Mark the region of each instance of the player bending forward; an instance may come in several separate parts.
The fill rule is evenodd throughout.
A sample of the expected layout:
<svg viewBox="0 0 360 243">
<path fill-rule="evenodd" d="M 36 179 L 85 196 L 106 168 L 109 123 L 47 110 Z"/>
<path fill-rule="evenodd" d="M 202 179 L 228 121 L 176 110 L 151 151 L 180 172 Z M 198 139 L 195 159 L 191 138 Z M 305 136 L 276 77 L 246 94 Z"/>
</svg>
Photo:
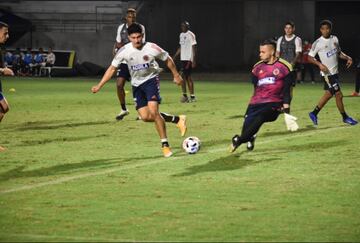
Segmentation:
<svg viewBox="0 0 360 243">
<path fill-rule="evenodd" d="M 124 46 L 118 51 L 111 64 L 104 75 L 101 80 L 97 85 L 92 87 L 92 92 L 97 93 L 103 87 L 105 83 L 109 81 L 115 73 L 119 64 L 125 61 L 128 65 L 131 77 L 132 90 L 134 99 L 138 113 L 142 120 L 146 122 L 155 122 L 155 126 L 161 140 L 162 146 L 162 152 L 165 157 L 170 157 L 172 153 L 167 137 L 165 122 L 170 122 L 175 123 L 180 130 L 182 136 L 184 136 L 186 131 L 186 116 L 182 115 L 178 116 L 171 115 L 159 112 L 159 106 L 161 99 L 160 95 L 159 76 L 159 66 L 155 59 L 159 59 L 165 62 L 167 66 L 173 74 L 174 81 L 177 85 L 181 85 L 183 81 L 177 70 L 175 65 L 172 59 L 167 52 L 154 43 L 147 42 L 143 44 L 143 30 L 140 24 L 134 22 L 127 30 L 130 42 Z"/>
<path fill-rule="evenodd" d="M 230 152 L 234 152 L 242 143 L 247 143 L 247 149 L 253 151 L 256 134 L 264 123 L 275 121 L 282 111 L 286 113 L 288 126 L 290 126 L 290 130 L 297 129 L 298 127 L 295 121 L 295 117 L 288 115 L 290 107 L 289 105 L 290 99 L 290 89 L 292 82 L 292 68 L 291 64 L 284 60 L 275 56 L 276 44 L 273 40 L 265 40 L 260 46 L 259 53 L 260 61 L 254 65 L 252 72 L 252 82 L 254 85 L 254 92 L 247 109 L 242 129 L 241 135 L 235 135 L 232 139 L 232 143 L 230 148 Z"/>
</svg>

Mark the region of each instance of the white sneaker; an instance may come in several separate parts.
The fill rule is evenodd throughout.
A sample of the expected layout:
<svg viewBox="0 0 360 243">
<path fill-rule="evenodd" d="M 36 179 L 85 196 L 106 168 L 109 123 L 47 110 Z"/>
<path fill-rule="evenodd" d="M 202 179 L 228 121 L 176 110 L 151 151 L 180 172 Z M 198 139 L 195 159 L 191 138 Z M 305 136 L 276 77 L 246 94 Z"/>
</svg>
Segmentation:
<svg viewBox="0 0 360 243">
<path fill-rule="evenodd" d="M 116 120 L 120 121 L 121 120 L 126 116 L 129 115 L 129 111 L 127 110 L 121 110 L 121 112 L 116 116 Z"/>
</svg>

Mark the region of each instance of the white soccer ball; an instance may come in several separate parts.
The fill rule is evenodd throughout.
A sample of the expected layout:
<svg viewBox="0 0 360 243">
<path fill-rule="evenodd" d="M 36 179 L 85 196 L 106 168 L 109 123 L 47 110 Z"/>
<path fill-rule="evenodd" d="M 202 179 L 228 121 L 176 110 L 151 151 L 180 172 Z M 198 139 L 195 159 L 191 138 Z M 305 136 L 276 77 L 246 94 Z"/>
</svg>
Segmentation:
<svg viewBox="0 0 360 243">
<path fill-rule="evenodd" d="M 200 149 L 201 145 L 200 139 L 194 136 L 189 136 L 191 137 L 188 137 L 184 140 L 182 145 L 185 152 L 190 153 L 188 154 L 193 154 L 197 153 Z"/>
</svg>

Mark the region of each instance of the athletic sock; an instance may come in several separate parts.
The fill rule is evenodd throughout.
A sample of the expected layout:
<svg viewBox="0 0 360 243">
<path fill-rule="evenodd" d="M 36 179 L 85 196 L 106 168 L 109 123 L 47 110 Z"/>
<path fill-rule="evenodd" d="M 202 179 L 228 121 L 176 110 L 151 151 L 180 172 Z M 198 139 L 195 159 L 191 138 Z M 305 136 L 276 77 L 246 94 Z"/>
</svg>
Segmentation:
<svg viewBox="0 0 360 243">
<path fill-rule="evenodd" d="M 121 104 L 122 111 L 123 110 L 125 110 L 126 112 L 127 109 L 125 104 Z"/>
<path fill-rule="evenodd" d="M 167 138 L 163 138 L 165 139 L 161 139 L 162 148 L 163 147 L 169 147 L 169 144 Z"/>
<path fill-rule="evenodd" d="M 347 117 L 348 119 L 348 114 L 347 116 L 346 112 L 345 112 L 341 113 L 341 114 L 343 118 L 344 121 Z"/>
<path fill-rule="evenodd" d="M 190 94 L 190 98 L 193 99 L 195 99 L 195 95 L 194 94 Z"/>
<path fill-rule="evenodd" d="M 167 122 L 178 123 L 180 118 L 178 117 L 180 116 L 171 115 L 166 113 L 160 112 L 161 116 L 164 118 L 165 122 Z"/>
<path fill-rule="evenodd" d="M 188 97 L 186 93 L 183 93 L 184 98 L 185 97 Z"/>
<path fill-rule="evenodd" d="M 320 112 L 321 108 L 317 106 L 316 106 L 314 110 L 313 109 L 313 113 L 317 116 L 318 113 Z"/>
</svg>

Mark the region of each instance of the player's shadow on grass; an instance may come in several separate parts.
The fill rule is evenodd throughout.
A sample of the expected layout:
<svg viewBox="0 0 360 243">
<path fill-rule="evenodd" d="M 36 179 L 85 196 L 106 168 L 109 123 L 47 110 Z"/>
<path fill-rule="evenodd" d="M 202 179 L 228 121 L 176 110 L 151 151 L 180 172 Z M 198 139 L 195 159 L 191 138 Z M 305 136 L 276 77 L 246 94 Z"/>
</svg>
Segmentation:
<svg viewBox="0 0 360 243">
<path fill-rule="evenodd" d="M 268 161 L 278 160 L 278 158 L 271 158 L 263 160 L 264 159 L 260 160 L 246 159 L 240 154 L 247 153 L 246 151 L 233 155 L 225 156 L 209 162 L 207 164 L 192 166 L 186 169 L 187 171 L 185 172 L 173 175 L 171 176 L 175 177 L 190 176 L 201 173 L 212 172 L 227 171 L 236 170 L 240 169 L 244 167 L 251 166 L 255 165 L 259 163 L 270 162 Z"/>
<path fill-rule="evenodd" d="M 262 147 L 258 149 L 256 149 L 256 155 L 261 156 L 266 156 L 270 157 L 275 155 L 274 154 L 283 156 L 281 157 L 286 159 L 286 155 L 290 152 L 298 152 L 315 153 L 320 152 L 324 150 L 333 149 L 334 147 L 343 146 L 351 142 L 344 140 L 335 140 L 337 141 L 317 142 L 310 142 L 301 144 L 293 145 L 289 145 L 266 147 Z"/>
<path fill-rule="evenodd" d="M 101 135 L 93 136 L 85 136 L 79 137 L 81 136 L 75 137 L 61 137 L 49 139 L 37 140 L 28 140 L 22 141 L 20 145 L 18 146 L 30 146 L 41 145 L 56 142 L 73 142 L 86 140 L 96 138 L 110 136 L 105 134 L 99 134 Z"/>
<path fill-rule="evenodd" d="M 92 160 L 88 160 L 77 163 L 62 164 L 49 167 L 41 168 L 33 170 L 25 170 L 26 166 L 20 166 L 0 174 L 0 181 L 6 181 L 12 179 L 32 177 L 40 177 L 56 175 L 58 176 L 81 171 L 85 171 L 88 172 L 101 169 L 107 169 L 115 167 L 120 167 L 126 164 L 126 165 L 130 164 L 127 162 L 135 161 L 151 159 L 158 159 L 163 157 L 160 155 L 158 156 L 145 157 L 117 158 L 102 159 Z"/>
<path fill-rule="evenodd" d="M 67 120 L 54 120 L 36 121 L 29 121 L 18 124 L 16 124 L 8 125 L 6 129 L 1 129 L 4 130 L 16 130 L 24 127 L 39 126 L 45 126 L 58 123 L 70 122 L 71 120 L 69 119 Z"/>
<path fill-rule="evenodd" d="M 263 132 L 261 135 L 261 137 L 268 137 L 280 135 L 288 135 L 300 133 L 315 130 L 325 130 L 334 127 L 326 127 L 318 128 L 312 125 L 306 125 L 308 126 L 299 129 L 295 132 L 292 132 L 285 130 L 274 132 Z"/>
<path fill-rule="evenodd" d="M 259 137 L 268 137 L 282 135 L 295 135 L 299 133 L 316 130 L 325 130 L 334 127 L 327 127 L 317 128 L 312 125 L 308 125 L 307 127 L 301 128 L 296 132 L 291 132 L 286 130 L 274 132 L 262 132 Z M 229 144 L 230 146 L 231 141 L 231 137 L 228 137 L 230 138 L 219 140 L 204 140 L 203 142 L 205 145 L 209 147 L 218 145 Z"/>
<path fill-rule="evenodd" d="M 236 119 L 245 118 L 245 115 L 233 115 L 235 116 L 230 116 L 226 118 L 228 119 Z"/>
<path fill-rule="evenodd" d="M 98 125 L 109 124 L 114 122 L 110 121 L 93 121 L 91 122 L 85 122 L 71 123 L 59 124 L 55 125 L 41 124 L 26 124 L 26 123 L 21 127 L 17 128 L 16 130 L 20 131 L 37 130 L 47 130 L 63 128 L 70 128 L 83 126 Z"/>
</svg>

